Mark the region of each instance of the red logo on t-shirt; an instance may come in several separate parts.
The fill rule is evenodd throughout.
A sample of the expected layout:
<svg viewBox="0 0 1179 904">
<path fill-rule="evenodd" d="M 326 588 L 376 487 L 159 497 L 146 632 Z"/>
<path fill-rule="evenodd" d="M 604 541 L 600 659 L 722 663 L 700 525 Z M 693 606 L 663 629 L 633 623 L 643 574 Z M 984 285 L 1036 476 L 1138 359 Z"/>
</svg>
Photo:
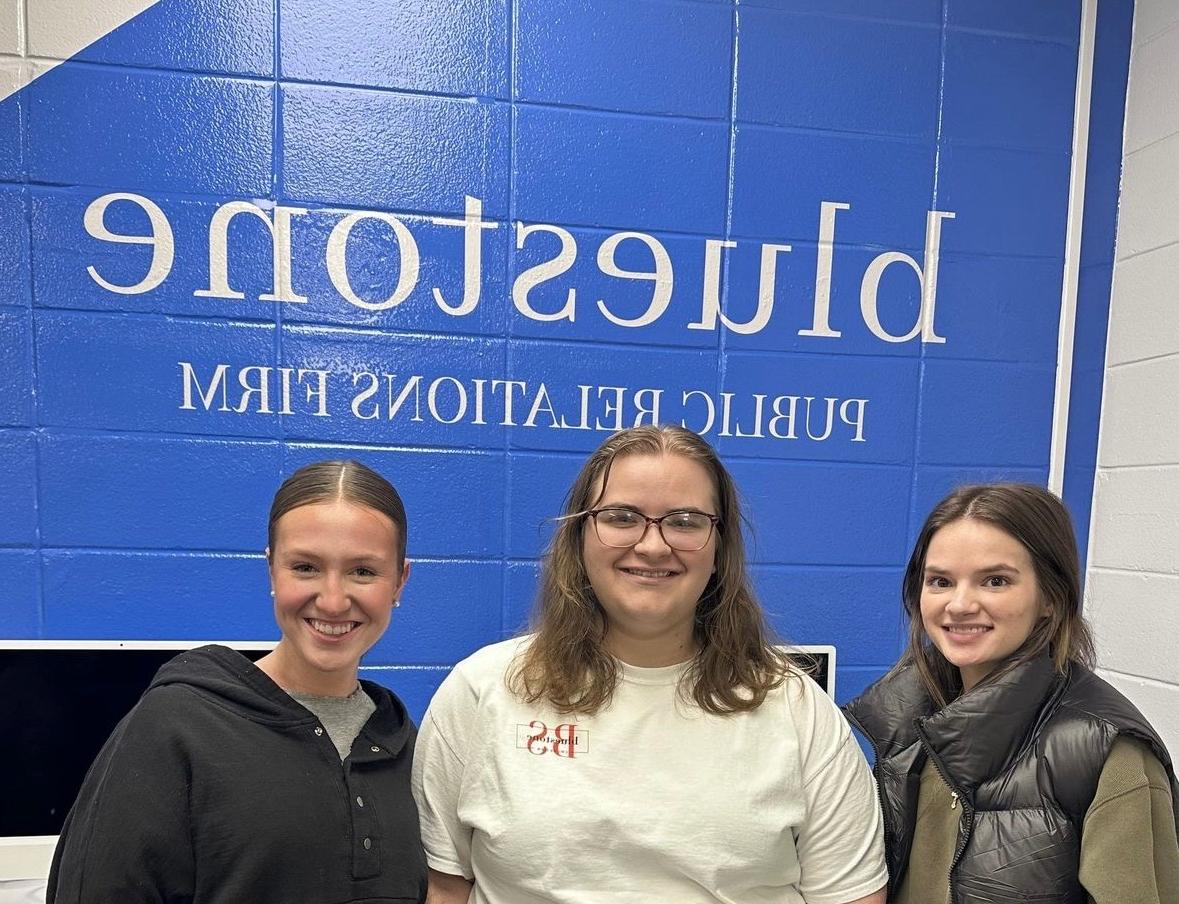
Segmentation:
<svg viewBox="0 0 1179 904">
<path fill-rule="evenodd" d="M 542 720 L 534 720 L 526 725 L 517 724 L 516 747 L 525 749 L 531 754 L 538 756 L 551 753 L 557 756 L 571 759 L 588 752 L 588 733 L 584 731 L 575 723 L 562 723 L 550 727 Z"/>
</svg>

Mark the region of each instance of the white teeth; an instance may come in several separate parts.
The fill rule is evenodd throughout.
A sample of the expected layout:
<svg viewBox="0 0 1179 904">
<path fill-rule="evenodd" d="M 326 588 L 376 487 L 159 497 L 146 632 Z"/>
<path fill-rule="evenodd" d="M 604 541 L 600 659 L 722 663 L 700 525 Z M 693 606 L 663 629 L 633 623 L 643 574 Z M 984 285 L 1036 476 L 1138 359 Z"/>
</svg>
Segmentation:
<svg viewBox="0 0 1179 904">
<path fill-rule="evenodd" d="M 951 633 L 968 634 L 975 634 L 982 633 L 990 629 L 986 626 L 947 626 L 946 630 Z"/>
<path fill-rule="evenodd" d="M 628 568 L 623 571 L 637 576 L 657 578 L 671 576 L 674 572 L 663 570 L 649 570 L 632 568 Z"/>
<path fill-rule="evenodd" d="M 357 626 L 356 622 L 351 622 L 334 623 L 312 619 L 308 619 L 308 623 L 318 632 L 330 636 L 339 636 L 347 633 Z"/>
</svg>

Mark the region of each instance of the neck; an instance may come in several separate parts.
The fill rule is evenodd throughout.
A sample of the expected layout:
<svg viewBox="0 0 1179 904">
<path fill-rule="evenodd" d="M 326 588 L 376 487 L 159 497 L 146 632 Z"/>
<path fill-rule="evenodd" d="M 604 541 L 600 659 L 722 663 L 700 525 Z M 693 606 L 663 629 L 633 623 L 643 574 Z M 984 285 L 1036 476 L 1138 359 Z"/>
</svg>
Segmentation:
<svg viewBox="0 0 1179 904">
<path fill-rule="evenodd" d="M 274 650 L 254 663 L 280 687 L 286 690 L 318 696 L 347 697 L 356 689 L 358 682 L 358 668 L 336 672 L 325 672 L 305 667 L 288 657 L 281 641 Z"/>
<path fill-rule="evenodd" d="M 698 648 L 689 625 L 687 629 L 672 636 L 666 634 L 650 637 L 636 636 L 612 626 L 608 629 L 604 642 L 606 649 L 616 658 L 630 665 L 642 668 L 656 668 L 674 665 L 690 660 L 697 654 Z"/>
</svg>

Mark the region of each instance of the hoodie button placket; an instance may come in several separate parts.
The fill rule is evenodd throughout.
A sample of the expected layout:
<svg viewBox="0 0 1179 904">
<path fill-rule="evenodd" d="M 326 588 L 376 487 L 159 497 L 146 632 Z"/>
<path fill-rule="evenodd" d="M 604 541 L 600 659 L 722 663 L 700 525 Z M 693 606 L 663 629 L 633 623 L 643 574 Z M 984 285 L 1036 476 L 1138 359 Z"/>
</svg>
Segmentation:
<svg viewBox="0 0 1179 904">
<path fill-rule="evenodd" d="M 355 878 L 367 878 L 378 874 L 380 870 L 380 846 L 379 827 L 371 798 L 363 778 L 364 772 L 363 764 L 358 770 L 350 760 L 345 765 L 345 783 L 347 787 L 348 802 L 352 826 L 353 850 L 353 870 Z"/>
</svg>

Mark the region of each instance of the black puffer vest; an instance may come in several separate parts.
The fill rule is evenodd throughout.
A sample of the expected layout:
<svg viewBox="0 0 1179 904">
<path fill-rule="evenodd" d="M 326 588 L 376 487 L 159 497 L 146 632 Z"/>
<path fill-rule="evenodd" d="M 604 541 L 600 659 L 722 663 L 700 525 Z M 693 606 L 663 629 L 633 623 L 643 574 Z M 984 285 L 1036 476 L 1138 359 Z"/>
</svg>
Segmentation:
<svg viewBox="0 0 1179 904">
<path fill-rule="evenodd" d="M 1072 666 L 1066 676 L 1059 676 L 1046 656 L 1018 666 L 991 681 L 984 682 L 937 712 L 913 668 L 877 682 L 844 709 L 849 718 L 872 742 L 876 751 L 875 771 L 883 808 L 891 888 L 896 888 L 906 871 L 913 839 L 921 772 L 929 756 L 964 808 L 950 878 L 951 904 L 1011 904 L 1033 901 L 1043 904 L 1085 904 L 1087 896 L 1078 879 L 1081 828 L 1108 753 L 1119 734 L 1134 737 L 1148 744 L 1169 773 L 1179 827 L 1179 789 L 1167 750 L 1144 717 L 1123 695 L 1084 667 Z"/>
</svg>

